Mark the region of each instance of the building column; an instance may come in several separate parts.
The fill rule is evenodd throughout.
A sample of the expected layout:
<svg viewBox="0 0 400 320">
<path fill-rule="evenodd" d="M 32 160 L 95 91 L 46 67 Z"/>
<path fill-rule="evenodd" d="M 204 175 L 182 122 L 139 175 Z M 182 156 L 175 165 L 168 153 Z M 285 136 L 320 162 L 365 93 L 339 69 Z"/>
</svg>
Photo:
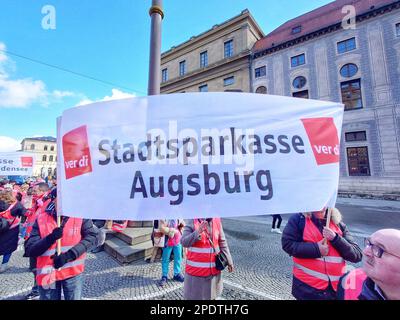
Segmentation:
<svg viewBox="0 0 400 320">
<path fill-rule="evenodd" d="M 396 132 L 396 126 L 395 107 L 393 104 L 391 88 L 388 73 L 388 69 L 383 38 L 383 30 L 379 22 L 368 26 L 367 34 L 368 38 L 370 60 L 371 66 L 371 75 L 374 97 L 374 112 L 379 134 L 380 142 L 382 163 L 384 176 L 400 176 L 400 152 Z"/>
<path fill-rule="evenodd" d="M 317 43 L 319 44 L 315 48 L 315 57 L 317 85 L 318 95 L 318 99 L 329 101 L 331 100 L 330 95 L 330 83 L 329 79 L 328 68 L 327 49 L 325 45 L 321 43 Z"/>
</svg>

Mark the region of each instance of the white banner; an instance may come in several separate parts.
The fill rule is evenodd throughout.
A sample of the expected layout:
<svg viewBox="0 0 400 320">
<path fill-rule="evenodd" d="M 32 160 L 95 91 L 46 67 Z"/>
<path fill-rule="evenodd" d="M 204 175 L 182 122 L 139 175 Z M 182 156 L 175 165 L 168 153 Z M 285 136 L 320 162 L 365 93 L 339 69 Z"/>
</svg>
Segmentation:
<svg viewBox="0 0 400 320">
<path fill-rule="evenodd" d="M 35 160 L 35 155 L 31 153 L 19 152 L 7 152 L 5 153 L 0 153 L 0 176 L 32 176 L 33 169 Z"/>
<path fill-rule="evenodd" d="M 102 219 L 150 220 L 164 218 L 221 217 L 289 213 L 315 211 L 335 204 L 339 177 L 339 146 L 344 105 L 336 103 L 268 95 L 237 93 L 188 93 L 134 98 L 97 103 L 67 110 L 63 113 L 58 138 L 60 154 L 58 165 L 62 188 L 61 197 L 63 215 Z"/>
</svg>

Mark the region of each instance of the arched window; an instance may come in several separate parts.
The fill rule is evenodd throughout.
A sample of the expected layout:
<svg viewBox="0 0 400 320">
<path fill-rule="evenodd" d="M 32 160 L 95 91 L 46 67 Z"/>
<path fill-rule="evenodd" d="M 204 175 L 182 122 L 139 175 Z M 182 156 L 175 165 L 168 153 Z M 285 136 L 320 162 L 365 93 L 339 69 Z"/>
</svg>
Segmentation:
<svg viewBox="0 0 400 320">
<path fill-rule="evenodd" d="M 307 81 L 305 77 L 301 76 L 297 77 L 293 80 L 293 87 L 297 89 L 301 89 L 302 88 L 306 85 Z"/>
<path fill-rule="evenodd" d="M 47 160 L 47 156 L 45 155 L 43 155 L 42 160 L 42 161 L 46 161 Z"/>
<path fill-rule="evenodd" d="M 50 150 L 53 151 L 54 151 L 54 146 L 51 146 Z"/>
<path fill-rule="evenodd" d="M 265 86 L 261 86 L 256 89 L 256 93 L 261 94 L 267 94 L 267 88 Z"/>
<path fill-rule="evenodd" d="M 53 162 L 53 155 L 50 155 L 49 157 L 49 161 L 52 162 Z"/>
<path fill-rule="evenodd" d="M 30 149 L 30 150 L 34 150 L 35 149 L 35 145 L 33 144 L 31 144 Z"/>
<path fill-rule="evenodd" d="M 358 72 L 358 68 L 357 65 L 351 63 L 343 66 L 340 71 L 341 76 L 344 77 L 348 78 L 352 77 Z"/>
<path fill-rule="evenodd" d="M 47 151 L 48 150 L 48 146 L 46 144 L 44 147 L 44 151 Z"/>
</svg>

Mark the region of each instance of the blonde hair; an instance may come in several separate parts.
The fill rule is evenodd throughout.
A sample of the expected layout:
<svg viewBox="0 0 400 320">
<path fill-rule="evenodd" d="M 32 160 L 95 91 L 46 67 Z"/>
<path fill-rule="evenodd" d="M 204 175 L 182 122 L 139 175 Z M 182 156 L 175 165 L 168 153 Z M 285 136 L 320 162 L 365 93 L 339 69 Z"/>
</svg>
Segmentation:
<svg viewBox="0 0 400 320">
<path fill-rule="evenodd" d="M 8 190 L 4 190 L 0 191 L 0 200 L 3 201 L 9 205 L 13 204 L 16 200 L 14 196 L 12 191 Z"/>
</svg>

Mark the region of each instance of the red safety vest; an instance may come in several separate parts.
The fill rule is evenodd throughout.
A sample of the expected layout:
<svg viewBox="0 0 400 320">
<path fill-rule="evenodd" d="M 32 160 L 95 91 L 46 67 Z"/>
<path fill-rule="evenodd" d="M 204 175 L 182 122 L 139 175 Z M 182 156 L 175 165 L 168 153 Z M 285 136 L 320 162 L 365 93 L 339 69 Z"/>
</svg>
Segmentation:
<svg viewBox="0 0 400 320">
<path fill-rule="evenodd" d="M 342 283 L 341 284 L 344 291 L 344 300 L 358 300 L 359 295 L 361 294 L 364 281 L 368 278 L 364 271 L 360 268 L 351 271 L 342 279 Z"/>
<path fill-rule="evenodd" d="M 75 260 L 67 263 L 59 269 L 55 269 L 53 259 L 50 258 L 56 254 L 57 241 L 47 250 L 47 251 L 37 258 L 37 263 L 36 280 L 39 286 L 49 289 L 56 281 L 59 281 L 74 277 L 80 274 L 84 271 L 84 264 L 86 256 L 86 252 Z M 70 217 L 65 225 L 63 229 L 63 236 L 61 239 L 62 248 L 61 246 L 62 253 L 66 252 L 81 241 L 81 228 L 83 222 L 81 218 L 74 218 Z M 39 227 L 40 235 L 42 239 L 51 233 L 57 226 L 55 219 L 50 215 L 45 213 L 38 215 L 37 219 Z"/>
<path fill-rule="evenodd" d="M 21 220 L 19 217 L 15 217 L 11 215 L 11 209 L 18 203 L 16 202 L 15 202 L 11 205 L 10 205 L 8 209 L 2 212 L 0 212 L 0 217 L 5 219 L 8 221 L 9 225 L 9 229 L 12 229 L 18 226 Z"/>
<path fill-rule="evenodd" d="M 113 221 L 112 226 L 112 230 L 116 232 L 122 232 L 127 226 L 128 222 L 127 220 L 122 223 L 120 223 Z"/>
<path fill-rule="evenodd" d="M 42 206 L 35 207 L 33 210 L 28 210 L 27 218 L 24 224 L 25 229 L 26 227 L 26 232 L 24 238 L 26 240 L 29 238 L 33 228 L 33 226 L 39 214 L 42 214 L 45 210 L 51 201 L 51 199 L 49 199 L 45 201 Z"/>
<path fill-rule="evenodd" d="M 212 225 L 212 237 L 208 235 L 212 240 L 215 247 L 216 253 L 214 250 L 206 234 L 207 230 L 201 234 L 201 239 L 196 241 L 191 247 L 187 249 L 186 273 L 193 276 L 202 277 L 206 277 L 219 274 L 221 272 L 215 268 L 215 258 L 216 254 L 220 251 L 219 247 L 219 243 L 221 230 L 221 222 L 219 218 L 213 218 Z M 196 229 L 199 227 L 200 223 L 198 219 L 194 219 L 194 228 Z"/>
<path fill-rule="evenodd" d="M 337 291 L 338 282 L 340 277 L 344 274 L 346 265 L 344 260 L 336 249 L 331 244 L 329 240 L 327 243 L 329 247 L 328 255 L 320 258 L 309 259 L 305 259 L 293 257 L 294 266 L 293 269 L 293 274 L 297 279 L 318 290 L 325 290 L 328 286 L 330 281 L 335 291 Z M 307 242 L 316 243 L 324 239 L 319 229 L 315 226 L 310 217 L 306 217 L 305 226 L 303 236 L 303 241 Z M 342 236 L 342 230 L 331 221 L 330 224 L 330 229 Z"/>
</svg>

